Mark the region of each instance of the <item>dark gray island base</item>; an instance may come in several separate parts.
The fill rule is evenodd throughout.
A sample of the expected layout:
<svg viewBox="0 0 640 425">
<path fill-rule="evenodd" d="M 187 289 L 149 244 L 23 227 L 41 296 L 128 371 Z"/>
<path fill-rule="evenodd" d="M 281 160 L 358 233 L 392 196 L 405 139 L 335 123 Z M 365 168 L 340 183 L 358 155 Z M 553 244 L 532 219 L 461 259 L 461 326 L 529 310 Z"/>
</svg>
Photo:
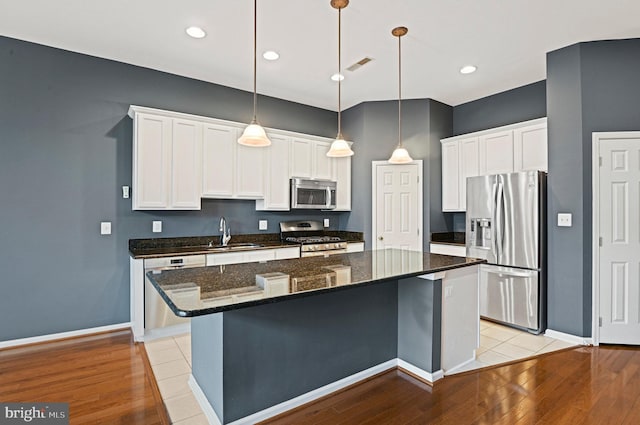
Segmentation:
<svg viewBox="0 0 640 425">
<path fill-rule="evenodd" d="M 400 367 L 426 381 L 432 382 L 442 377 L 449 363 L 455 366 L 474 359 L 478 336 L 477 285 L 477 265 L 484 261 L 417 252 L 385 250 L 321 257 L 166 271 L 149 277 L 176 314 L 191 317 L 192 361 L 191 387 L 211 423 L 254 423 L 295 407 L 388 369 Z M 188 296 L 179 288 L 190 288 L 200 297 Z"/>
</svg>

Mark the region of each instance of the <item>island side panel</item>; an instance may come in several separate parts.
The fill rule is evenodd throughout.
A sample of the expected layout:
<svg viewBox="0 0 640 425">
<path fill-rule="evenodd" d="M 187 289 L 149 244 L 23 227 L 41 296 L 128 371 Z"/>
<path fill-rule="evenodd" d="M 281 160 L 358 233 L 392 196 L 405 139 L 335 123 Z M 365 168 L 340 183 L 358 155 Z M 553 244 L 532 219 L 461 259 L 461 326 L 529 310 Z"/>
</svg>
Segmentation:
<svg viewBox="0 0 640 425">
<path fill-rule="evenodd" d="M 412 278 L 403 279 L 398 282 L 398 358 L 426 372 L 431 373 L 439 371 L 441 367 L 441 352 L 442 280 L 429 280 L 417 277 Z"/>
<path fill-rule="evenodd" d="M 209 315 L 197 316 L 191 319 L 192 374 L 192 376 L 206 397 L 209 403 L 222 423 L 224 422 L 223 362 L 223 312 Z"/>
<path fill-rule="evenodd" d="M 385 362 L 397 358 L 397 281 L 385 283 L 259 306 L 224 313 L 224 422 L 233 421 Z"/>
</svg>

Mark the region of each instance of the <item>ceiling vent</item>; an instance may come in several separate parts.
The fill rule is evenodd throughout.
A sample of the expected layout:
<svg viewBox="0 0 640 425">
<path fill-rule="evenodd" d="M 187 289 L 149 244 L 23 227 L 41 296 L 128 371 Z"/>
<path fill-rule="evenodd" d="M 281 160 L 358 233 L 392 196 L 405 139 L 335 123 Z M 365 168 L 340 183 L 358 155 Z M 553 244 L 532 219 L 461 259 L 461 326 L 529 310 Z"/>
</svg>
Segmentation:
<svg viewBox="0 0 640 425">
<path fill-rule="evenodd" d="M 349 71 L 355 71 L 363 66 L 368 63 L 372 61 L 373 59 L 369 57 L 364 57 L 364 58 L 353 64 L 346 69 Z"/>
</svg>

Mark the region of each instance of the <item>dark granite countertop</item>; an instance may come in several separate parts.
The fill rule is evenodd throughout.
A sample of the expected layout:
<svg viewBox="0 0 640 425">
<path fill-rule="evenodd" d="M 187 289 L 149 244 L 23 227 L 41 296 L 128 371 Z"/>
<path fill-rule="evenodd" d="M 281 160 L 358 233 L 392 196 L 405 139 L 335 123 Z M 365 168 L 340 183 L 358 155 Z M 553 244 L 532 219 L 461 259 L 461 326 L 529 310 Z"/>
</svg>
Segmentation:
<svg viewBox="0 0 640 425">
<path fill-rule="evenodd" d="M 136 259 L 155 258 L 180 255 L 208 254 L 226 252 L 210 248 L 220 244 L 220 235 L 213 236 L 200 236 L 167 238 L 133 239 L 129 240 L 129 251 L 131 256 Z M 282 241 L 279 233 L 260 233 L 258 234 L 246 234 L 232 235 L 231 244 L 240 243 L 248 243 L 262 245 L 240 249 L 253 250 L 280 248 L 298 246 L 293 244 Z M 359 232 L 328 230 L 324 234 L 331 236 L 338 236 L 350 242 L 363 242 L 363 233 Z"/>
<path fill-rule="evenodd" d="M 458 245 L 465 245 L 465 232 L 435 232 L 431 234 L 431 243 L 445 244 Z"/>
<path fill-rule="evenodd" d="M 482 263 L 486 260 L 441 255 L 412 251 L 382 250 L 285 260 L 168 270 L 146 274 L 175 314 L 182 317 L 189 317 L 236 309 L 331 291 L 438 272 Z M 268 283 L 259 285 L 266 279 Z"/>
</svg>

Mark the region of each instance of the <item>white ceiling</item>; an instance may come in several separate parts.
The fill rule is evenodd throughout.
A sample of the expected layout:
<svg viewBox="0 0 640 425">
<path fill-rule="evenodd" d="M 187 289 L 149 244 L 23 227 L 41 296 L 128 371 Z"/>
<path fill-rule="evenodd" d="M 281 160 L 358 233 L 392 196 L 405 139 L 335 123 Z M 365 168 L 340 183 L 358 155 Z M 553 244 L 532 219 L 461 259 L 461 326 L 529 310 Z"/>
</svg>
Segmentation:
<svg viewBox="0 0 640 425">
<path fill-rule="evenodd" d="M 342 14 L 342 69 L 367 56 L 375 60 L 355 72 L 343 71 L 347 77 L 342 84 L 342 109 L 364 101 L 397 99 L 397 39 L 390 34 L 392 28 L 401 25 L 409 27 L 409 34 L 402 39 L 403 98 L 432 98 L 453 106 L 544 79 L 546 52 L 583 41 L 640 37 L 640 0 L 352 0 Z M 177 74 L 245 90 L 252 91 L 253 0 L 104 0 L 0 0 L 0 35 L 16 38 Z M 337 11 L 330 6 L 330 0 L 258 0 L 258 50 L 276 49 L 282 57 L 277 62 L 258 61 L 258 93 L 337 111 L 337 84 L 328 78 L 337 71 Z M 202 26 L 209 35 L 197 41 L 187 36 L 183 30 L 190 25 Z M 479 71 L 463 76 L 457 71 L 464 64 L 475 64 Z"/>
</svg>

